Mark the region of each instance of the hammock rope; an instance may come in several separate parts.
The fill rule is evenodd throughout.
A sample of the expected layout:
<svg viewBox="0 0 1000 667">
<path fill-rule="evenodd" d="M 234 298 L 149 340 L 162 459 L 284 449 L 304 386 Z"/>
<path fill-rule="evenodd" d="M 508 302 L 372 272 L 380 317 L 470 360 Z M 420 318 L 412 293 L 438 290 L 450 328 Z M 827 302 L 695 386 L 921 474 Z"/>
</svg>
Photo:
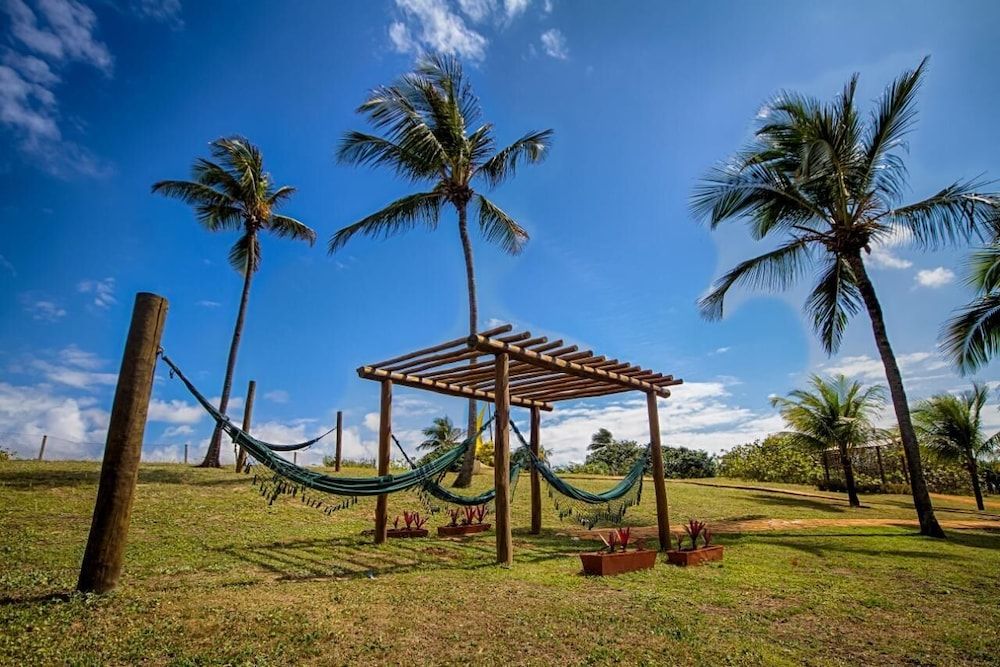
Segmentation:
<svg viewBox="0 0 1000 667">
<path fill-rule="evenodd" d="M 336 477 L 300 467 L 277 455 L 274 450 L 236 426 L 207 400 L 169 358 L 161 352 L 161 358 L 197 401 L 225 432 L 255 460 L 271 472 L 271 476 L 254 474 L 254 482 L 270 503 L 283 494 L 301 498 L 303 503 L 324 509 L 327 514 L 354 504 L 358 498 L 418 489 L 425 483 L 433 480 L 446 471 L 463 456 L 470 445 L 479 436 L 478 432 L 441 456 L 425 465 L 400 474 L 369 477 Z M 306 495 L 308 491 L 340 498 L 334 500 Z M 487 421 L 482 428 L 489 426 Z"/>
<path fill-rule="evenodd" d="M 622 480 L 610 489 L 600 493 L 593 493 L 570 484 L 558 476 L 545 461 L 536 456 L 514 422 L 510 421 L 512 428 L 527 453 L 531 465 L 546 483 L 550 498 L 552 498 L 560 520 L 571 517 L 590 528 L 602 521 L 619 523 L 623 520 L 626 510 L 640 502 L 643 484 L 643 475 L 650 452 L 649 445 L 643 455 L 639 457 Z"/>
</svg>

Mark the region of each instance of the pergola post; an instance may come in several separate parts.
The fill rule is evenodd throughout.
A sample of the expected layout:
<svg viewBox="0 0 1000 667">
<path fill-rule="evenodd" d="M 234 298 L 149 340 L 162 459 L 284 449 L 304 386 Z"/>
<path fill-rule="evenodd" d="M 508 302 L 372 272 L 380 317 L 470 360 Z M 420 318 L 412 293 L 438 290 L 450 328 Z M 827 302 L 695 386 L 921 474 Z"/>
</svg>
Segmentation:
<svg viewBox="0 0 1000 667">
<path fill-rule="evenodd" d="M 496 541 L 497 563 L 508 567 L 513 563 L 512 540 L 510 513 L 509 474 L 510 457 L 509 448 L 509 410 L 510 402 L 508 378 L 509 372 L 509 358 L 506 353 L 496 354 L 495 371 L 496 378 L 495 389 L 496 402 L 495 407 L 496 431 L 494 447 L 494 457 L 496 528 Z"/>
<path fill-rule="evenodd" d="M 250 433 L 252 422 L 252 415 L 255 397 L 256 384 L 255 380 L 250 380 L 248 386 L 244 409 L 242 430 L 247 433 Z M 247 455 L 245 449 L 239 445 L 235 469 L 237 473 L 241 472 L 245 467 Z"/>
<path fill-rule="evenodd" d="M 647 394 L 648 415 L 650 431 L 652 469 L 657 513 L 657 522 L 659 543 L 661 551 L 671 549 L 671 542 L 668 503 L 666 491 L 657 401 L 657 396 L 651 392 Z"/>
<path fill-rule="evenodd" d="M 531 509 L 531 534 L 539 534 L 541 530 L 542 520 L 540 477 L 537 469 L 533 466 L 530 471 Z M 540 411 L 539 407 L 532 407 L 530 413 L 530 451 L 538 459 L 540 450 Z"/>
<path fill-rule="evenodd" d="M 391 419 L 392 385 L 391 380 L 382 380 L 380 384 L 381 389 L 380 396 L 380 416 L 378 450 L 377 475 L 382 476 L 388 474 L 389 467 L 391 436 Z M 375 536 L 374 540 L 377 545 L 386 541 L 388 494 L 381 494 L 377 496 L 375 522 Z"/>
<path fill-rule="evenodd" d="M 336 436 L 335 459 L 335 471 L 339 473 L 341 469 L 342 451 L 342 436 L 343 412 L 338 410 L 336 416 Z"/>
</svg>

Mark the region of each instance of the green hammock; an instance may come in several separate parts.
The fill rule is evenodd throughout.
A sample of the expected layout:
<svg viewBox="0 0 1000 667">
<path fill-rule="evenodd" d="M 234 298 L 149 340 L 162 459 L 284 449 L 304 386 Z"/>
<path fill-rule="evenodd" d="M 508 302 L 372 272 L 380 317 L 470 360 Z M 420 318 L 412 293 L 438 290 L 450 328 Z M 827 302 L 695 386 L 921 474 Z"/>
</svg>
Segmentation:
<svg viewBox="0 0 1000 667">
<path fill-rule="evenodd" d="M 599 493 L 590 492 L 572 485 L 558 477 L 548 464 L 534 454 L 512 420 L 511 426 L 527 452 L 531 465 L 539 474 L 546 483 L 561 520 L 572 515 L 589 528 L 603 520 L 620 524 L 628 507 L 636 505 L 640 502 L 643 483 L 643 475 L 649 455 L 648 445 L 645 454 L 639 458 L 621 481 L 606 491 Z"/>
<path fill-rule="evenodd" d="M 300 467 L 276 455 L 272 449 L 233 424 L 212 405 L 204 397 L 165 354 L 161 354 L 163 361 L 182 382 L 196 400 L 235 442 L 246 450 L 255 460 L 275 474 L 272 479 L 260 479 L 261 495 L 270 496 L 270 503 L 281 494 L 299 495 L 305 489 L 338 496 L 348 496 L 347 500 L 337 503 L 309 500 L 303 495 L 303 502 L 316 506 L 326 506 L 329 511 L 350 505 L 359 497 L 393 493 L 418 487 L 445 472 L 462 457 L 470 444 L 478 437 L 477 433 L 428 464 L 401 474 L 359 478 L 330 476 Z"/>
</svg>

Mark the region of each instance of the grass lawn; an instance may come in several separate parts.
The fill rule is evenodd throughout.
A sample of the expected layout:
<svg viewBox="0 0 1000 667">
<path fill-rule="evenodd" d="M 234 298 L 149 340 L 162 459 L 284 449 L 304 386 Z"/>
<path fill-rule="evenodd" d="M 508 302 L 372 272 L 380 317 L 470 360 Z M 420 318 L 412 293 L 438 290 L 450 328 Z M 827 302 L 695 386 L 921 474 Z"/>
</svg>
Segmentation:
<svg viewBox="0 0 1000 667">
<path fill-rule="evenodd" d="M 606 579 L 582 577 L 577 553 L 590 545 L 572 525 L 559 523 L 546 497 L 544 535 L 528 536 L 528 485 L 523 479 L 514 502 L 515 566 L 508 570 L 494 566 L 493 534 L 461 540 L 398 540 L 377 548 L 360 532 L 371 527 L 373 500 L 328 517 L 285 498 L 268 507 L 243 475 L 174 465 L 145 465 L 142 469 L 123 577 L 118 591 L 106 597 L 71 595 L 89 526 L 99 470 L 98 463 L 0 462 L 0 664 L 372 664 L 832 664 L 1000 664 L 1000 503 L 992 502 L 981 516 L 968 498 L 935 498 L 942 522 L 982 519 L 991 523 L 950 533 L 947 542 L 921 538 L 903 521 L 915 518 L 905 496 L 865 496 L 863 509 L 851 510 L 843 497 L 787 486 L 771 491 L 726 487 L 745 484 L 734 480 L 667 481 L 675 529 L 690 516 L 739 529 L 740 522 L 787 520 L 765 529 L 720 534 L 717 541 L 727 546 L 724 564 L 684 570 L 660 563 L 654 570 Z M 648 485 L 642 503 L 626 516 L 634 526 L 654 523 L 653 493 Z M 390 498 L 390 515 L 419 506 L 413 495 Z M 607 488 L 610 480 L 588 479 L 577 482 L 591 489 Z M 479 476 L 476 488 L 491 487 L 491 479 Z"/>
</svg>

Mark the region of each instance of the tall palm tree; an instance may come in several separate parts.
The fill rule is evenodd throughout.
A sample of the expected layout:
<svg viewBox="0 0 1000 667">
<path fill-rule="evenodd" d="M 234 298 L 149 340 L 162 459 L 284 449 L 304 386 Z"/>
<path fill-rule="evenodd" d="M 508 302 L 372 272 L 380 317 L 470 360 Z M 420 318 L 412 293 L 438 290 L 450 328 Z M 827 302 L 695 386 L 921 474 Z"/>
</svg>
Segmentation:
<svg viewBox="0 0 1000 667">
<path fill-rule="evenodd" d="M 229 263 L 243 275 L 243 287 L 228 358 L 219 408 L 224 415 L 228 408 L 238 349 L 244 325 L 252 278 L 259 268 L 261 257 L 259 233 L 268 232 L 276 236 L 308 241 L 311 246 L 315 242 L 316 234 L 312 229 L 296 219 L 276 213 L 277 208 L 295 192 L 295 188 L 288 186 L 276 187 L 264 169 L 261 151 L 242 136 L 217 139 L 210 144 L 211 159 L 198 158 L 192 166 L 192 180 L 163 180 L 152 185 L 152 192 L 182 200 L 194 208 L 198 222 L 210 232 L 237 231 L 241 234 L 229 252 Z M 221 429 L 217 424 L 201 467 L 220 467 Z"/>
<path fill-rule="evenodd" d="M 394 84 L 374 89 L 357 111 L 366 116 L 379 135 L 350 131 L 343 139 L 337 153 L 340 162 L 358 165 L 387 166 L 409 181 L 428 183 L 428 188 L 395 201 L 380 210 L 338 231 L 329 241 L 329 251 L 333 254 L 357 234 L 385 238 L 420 226 L 435 230 L 443 207 L 450 204 L 457 214 L 457 228 L 464 256 L 469 307 L 469 335 L 477 332 L 478 312 L 472 244 L 468 228 L 469 206 L 473 206 L 482 237 L 511 254 L 520 253 L 529 237 L 527 231 L 497 205 L 475 190 L 480 182 L 490 189 L 513 177 L 521 163 L 538 163 L 546 156 L 553 132 L 549 130 L 529 132 L 502 150 L 496 150 L 492 123 L 480 123 L 481 109 L 469 83 L 464 78 L 460 62 L 453 57 L 432 55 L 422 58 L 417 67 Z M 454 486 L 465 487 L 471 482 L 475 452 L 470 448 Z M 469 399 L 468 432 L 475 431 L 476 402 Z"/>
<path fill-rule="evenodd" d="M 442 417 L 434 418 L 431 426 L 421 429 L 425 439 L 418 445 L 418 449 L 435 451 L 441 449 L 449 449 L 461 443 L 463 432 L 460 428 L 455 427 L 449 417 Z"/>
<path fill-rule="evenodd" d="M 987 363 L 1000 351 L 1000 243 L 995 243 L 972 254 L 971 273 L 969 282 L 978 296 L 946 324 L 943 336 L 943 347 L 963 373 L 974 372 Z"/>
<path fill-rule="evenodd" d="M 957 395 L 945 393 L 933 396 L 918 403 L 913 413 L 917 431 L 924 445 L 942 459 L 961 462 L 969 473 L 978 509 L 985 510 L 980 484 L 978 466 L 981 459 L 1000 450 L 1000 431 L 987 438 L 982 431 L 981 412 L 988 400 L 989 388 L 974 382 L 972 389 Z"/>
<path fill-rule="evenodd" d="M 849 318 L 866 308 L 888 383 L 908 465 L 914 502 L 923 534 L 942 537 L 920 465 L 920 455 L 900 371 L 887 335 L 882 308 L 863 259 L 873 246 L 900 232 L 909 234 L 917 246 L 930 248 L 993 235 L 999 197 L 977 193 L 979 182 L 955 182 L 928 198 L 901 206 L 907 174 L 900 153 L 915 119 L 915 101 L 927 60 L 903 74 L 888 87 L 866 124 L 854 104 L 858 75 L 853 76 L 837 99 L 828 104 L 790 92 L 781 93 L 766 107 L 754 140 L 725 164 L 712 170 L 695 189 L 691 209 L 714 228 L 728 220 L 746 220 L 755 239 L 780 238 L 779 247 L 741 263 L 721 277 L 700 304 L 703 314 L 710 319 L 722 318 L 724 297 L 735 284 L 774 291 L 789 288 L 813 268 L 818 279 L 804 306 L 828 355 L 837 351 Z"/>
<path fill-rule="evenodd" d="M 880 436 L 881 431 L 873 426 L 872 420 L 885 404 L 884 389 L 879 384 L 867 387 L 840 374 L 827 379 L 814 374 L 810 380 L 811 390 L 794 390 L 785 397 L 771 397 L 771 404 L 777 408 L 789 427 L 788 431 L 778 434 L 790 444 L 806 449 L 821 451 L 834 447 L 838 448 L 851 507 L 860 507 L 850 454 L 855 447 L 868 444 Z"/>
<path fill-rule="evenodd" d="M 602 427 L 592 435 L 591 442 L 588 447 L 588 450 L 593 451 L 599 450 L 614 444 L 613 434 L 607 429 Z"/>
</svg>

